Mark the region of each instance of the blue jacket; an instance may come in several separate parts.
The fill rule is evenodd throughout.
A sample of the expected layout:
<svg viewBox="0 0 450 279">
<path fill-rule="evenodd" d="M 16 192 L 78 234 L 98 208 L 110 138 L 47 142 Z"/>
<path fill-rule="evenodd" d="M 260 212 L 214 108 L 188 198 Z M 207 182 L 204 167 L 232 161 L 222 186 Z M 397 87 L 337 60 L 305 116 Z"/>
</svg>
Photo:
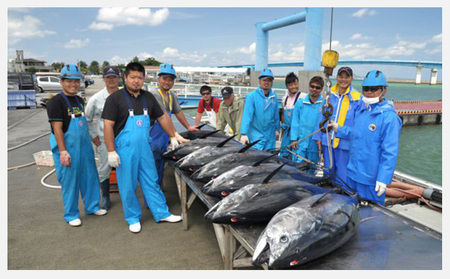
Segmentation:
<svg viewBox="0 0 450 279">
<path fill-rule="evenodd" d="M 342 135 L 337 135 L 332 131 L 330 132 L 332 137 L 332 145 L 334 142 L 336 137 L 339 138 L 339 142 L 337 148 L 344 150 L 349 150 L 349 141 L 345 133 L 349 131 L 354 124 L 355 112 L 361 109 L 364 105 L 361 94 L 353 89 L 352 85 L 348 88 L 345 94 L 340 97 L 338 91 L 339 88 L 336 83 L 331 89 L 330 102 L 333 107 L 333 113 L 330 119 L 338 123 L 339 117 L 345 117 L 344 125 L 340 126 L 338 132 L 341 130 Z M 320 140 L 323 145 L 328 146 L 326 133 L 320 132 L 313 136 L 313 140 Z M 344 105 L 343 107 L 344 100 L 348 96 L 349 100 L 349 104 L 348 109 L 346 115 L 344 113 Z M 322 113 L 318 123 L 319 123 L 324 119 Z M 319 128 L 319 124 L 317 124 L 316 130 L 320 129 Z M 328 121 L 324 126 L 325 128 L 328 124 Z"/>
<path fill-rule="evenodd" d="M 377 181 L 390 185 L 394 173 L 399 147 L 399 136 L 402 125 L 402 121 L 397 115 L 392 105 L 383 100 L 382 102 L 364 107 L 356 113 L 355 124 L 351 130 L 350 137 L 350 145 L 349 160 L 347 172 L 347 176 L 359 183 L 370 185 L 375 185 Z"/>
<path fill-rule="evenodd" d="M 280 128 L 280 121 L 277 96 L 275 92 L 271 89 L 267 98 L 259 86 L 257 89 L 247 94 L 245 102 L 245 105 L 241 123 L 241 134 L 247 135 L 251 143 L 252 142 L 261 139 L 261 141 L 253 147 L 262 150 L 275 149 L 275 142 L 276 138 L 275 131 Z"/>
<path fill-rule="evenodd" d="M 315 131 L 321 116 L 322 107 L 325 102 L 320 94 L 315 104 L 310 102 L 309 94 L 298 101 L 295 106 L 292 116 L 291 129 L 291 141 L 299 140 L 312 133 Z M 317 151 L 317 145 L 312 136 L 306 139 L 298 143 L 298 148 L 301 150 L 306 150 Z"/>
</svg>

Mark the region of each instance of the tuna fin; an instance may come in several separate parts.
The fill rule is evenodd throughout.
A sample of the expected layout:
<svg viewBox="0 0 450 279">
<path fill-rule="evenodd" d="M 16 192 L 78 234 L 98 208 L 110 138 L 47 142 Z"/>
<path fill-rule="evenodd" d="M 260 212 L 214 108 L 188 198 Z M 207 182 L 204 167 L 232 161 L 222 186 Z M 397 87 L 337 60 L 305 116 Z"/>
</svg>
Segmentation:
<svg viewBox="0 0 450 279">
<path fill-rule="evenodd" d="M 310 208 L 314 207 L 316 205 L 328 194 L 331 194 L 329 193 L 325 193 L 320 196 L 322 197 L 320 197 L 310 205 Z"/>
<path fill-rule="evenodd" d="M 201 138 L 203 139 L 208 137 L 218 132 L 219 132 L 219 130 L 215 130 L 211 132 L 203 135 L 204 136 L 198 137 Z"/>
<path fill-rule="evenodd" d="M 222 142 L 217 145 L 216 147 L 220 148 L 221 147 L 222 147 L 228 142 L 236 136 L 234 135 L 231 136 Z"/>
<path fill-rule="evenodd" d="M 263 184 L 265 184 L 269 182 L 271 178 L 279 172 L 283 166 L 284 166 L 289 162 L 286 162 L 284 163 L 280 166 L 278 167 L 267 176 L 262 183 Z"/>
<path fill-rule="evenodd" d="M 261 140 L 256 140 L 258 141 L 255 141 L 247 145 L 243 148 L 236 153 L 243 153 L 245 152 L 260 141 Z"/>
<path fill-rule="evenodd" d="M 253 164 L 253 167 L 259 166 L 259 165 L 268 159 L 273 157 L 277 155 L 278 154 L 274 154 L 272 155 L 271 155 L 267 157 L 262 159 L 263 160 L 257 161 L 257 162 Z"/>
<path fill-rule="evenodd" d="M 206 125 L 206 123 L 205 123 L 198 125 L 197 128 L 200 129 Z"/>
</svg>

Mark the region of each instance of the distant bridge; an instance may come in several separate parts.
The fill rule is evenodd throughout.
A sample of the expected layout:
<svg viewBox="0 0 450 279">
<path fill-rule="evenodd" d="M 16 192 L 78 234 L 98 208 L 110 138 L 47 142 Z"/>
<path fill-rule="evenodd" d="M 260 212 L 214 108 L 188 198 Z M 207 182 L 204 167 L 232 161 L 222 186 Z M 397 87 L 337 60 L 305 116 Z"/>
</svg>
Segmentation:
<svg viewBox="0 0 450 279">
<path fill-rule="evenodd" d="M 416 67 L 417 71 L 416 78 L 416 84 L 421 84 L 421 72 L 422 68 L 431 68 L 431 73 L 430 84 L 436 84 L 437 78 L 438 69 L 442 69 L 442 62 L 432 61 L 424 61 L 402 60 L 339 60 L 339 65 L 364 65 L 371 64 L 384 65 L 399 66 L 412 67 Z M 282 63 L 269 63 L 267 64 L 269 68 L 276 67 L 303 67 L 305 62 L 284 62 Z M 232 68 L 251 68 L 252 70 L 256 69 L 254 64 L 242 64 L 240 65 L 235 65 L 219 66 L 217 67 Z"/>
</svg>

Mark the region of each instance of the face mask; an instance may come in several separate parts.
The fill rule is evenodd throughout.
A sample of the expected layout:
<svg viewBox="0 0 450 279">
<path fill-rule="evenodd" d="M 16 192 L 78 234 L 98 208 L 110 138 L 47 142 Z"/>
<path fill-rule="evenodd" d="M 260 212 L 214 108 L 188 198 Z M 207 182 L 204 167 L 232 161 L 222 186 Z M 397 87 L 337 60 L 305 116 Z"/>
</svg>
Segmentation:
<svg viewBox="0 0 450 279">
<path fill-rule="evenodd" d="M 380 98 L 378 97 L 368 98 L 364 96 L 363 97 L 363 102 L 367 105 L 375 104 L 376 103 L 380 102 Z"/>
</svg>

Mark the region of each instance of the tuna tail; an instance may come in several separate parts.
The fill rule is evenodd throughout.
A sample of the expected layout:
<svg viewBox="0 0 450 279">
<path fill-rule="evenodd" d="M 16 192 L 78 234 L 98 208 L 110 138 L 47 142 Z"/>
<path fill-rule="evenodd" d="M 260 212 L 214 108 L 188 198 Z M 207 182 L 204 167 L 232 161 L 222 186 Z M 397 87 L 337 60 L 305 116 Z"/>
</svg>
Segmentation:
<svg viewBox="0 0 450 279">
<path fill-rule="evenodd" d="M 283 163 L 280 167 L 278 167 L 267 176 L 262 183 L 263 184 L 267 184 L 270 180 L 275 175 L 280 171 L 282 167 L 286 165 L 289 162 L 287 162 Z"/>
<path fill-rule="evenodd" d="M 222 147 L 228 142 L 236 136 L 234 135 L 231 136 L 222 142 L 217 145 L 216 147 L 220 148 L 221 147 Z"/>
<path fill-rule="evenodd" d="M 253 167 L 259 166 L 259 165 L 270 158 L 271 158 L 277 155 L 278 154 L 274 154 L 272 155 L 271 155 L 267 157 L 262 159 L 263 160 L 257 161 L 257 162 L 253 164 Z"/>
<path fill-rule="evenodd" d="M 258 141 L 255 141 L 247 145 L 243 148 L 236 153 L 243 153 L 245 152 L 260 141 L 261 140 L 256 140 Z"/>
<path fill-rule="evenodd" d="M 204 136 L 198 137 L 201 138 L 203 139 L 208 137 L 218 132 L 219 132 L 219 130 L 215 130 L 211 132 L 203 135 Z"/>
</svg>

